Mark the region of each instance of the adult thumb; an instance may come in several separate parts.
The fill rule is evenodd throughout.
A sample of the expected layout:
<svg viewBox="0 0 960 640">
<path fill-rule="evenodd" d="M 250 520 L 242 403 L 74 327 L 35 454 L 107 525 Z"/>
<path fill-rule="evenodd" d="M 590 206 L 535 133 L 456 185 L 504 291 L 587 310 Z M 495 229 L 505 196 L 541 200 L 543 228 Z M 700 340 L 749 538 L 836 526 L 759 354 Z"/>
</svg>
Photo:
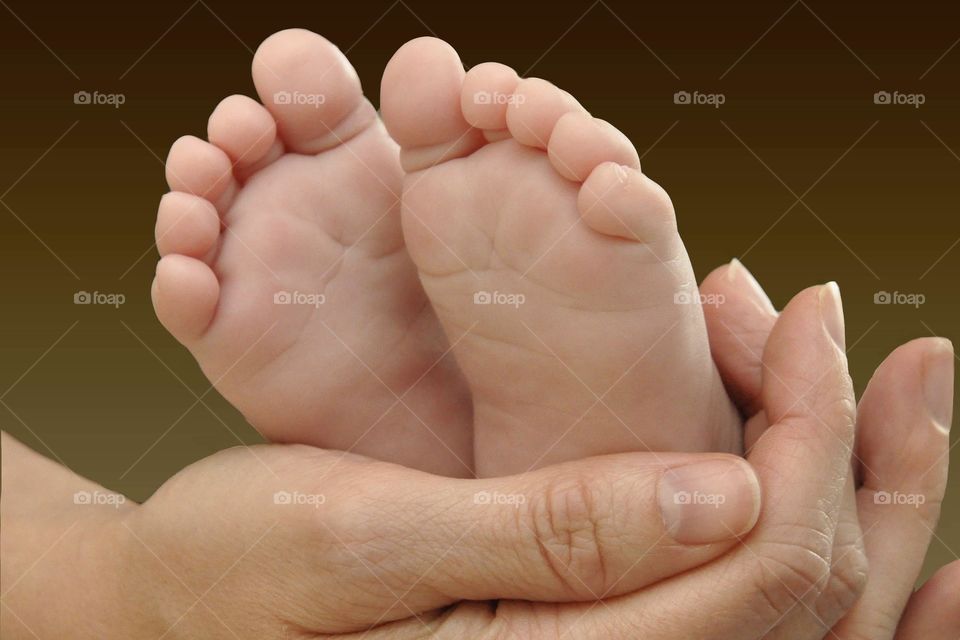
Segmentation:
<svg viewBox="0 0 960 640">
<path fill-rule="evenodd" d="M 699 565 L 724 553 L 755 524 L 760 509 L 760 489 L 754 470 L 741 458 L 724 454 L 656 453 L 645 452 L 594 457 L 508 477 L 478 480 L 446 479 L 388 464 L 378 467 L 377 482 L 352 483 L 345 488 L 354 507 L 344 518 L 330 511 L 325 519 L 340 539 L 369 541 L 352 547 L 366 566 L 375 568 L 406 607 L 419 612 L 462 600 L 517 599 L 541 601 L 586 601 L 631 591 Z M 334 494 L 327 504 L 338 502 Z M 364 465 L 369 479 L 371 467 Z"/>
</svg>

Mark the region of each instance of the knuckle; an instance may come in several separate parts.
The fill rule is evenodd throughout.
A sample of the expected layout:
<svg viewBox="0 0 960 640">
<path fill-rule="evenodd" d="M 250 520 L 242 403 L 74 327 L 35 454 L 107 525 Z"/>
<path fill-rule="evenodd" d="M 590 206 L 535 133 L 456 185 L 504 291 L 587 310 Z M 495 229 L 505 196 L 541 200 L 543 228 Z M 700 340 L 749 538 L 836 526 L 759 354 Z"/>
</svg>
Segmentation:
<svg viewBox="0 0 960 640">
<path fill-rule="evenodd" d="M 824 553 L 820 544 L 811 544 L 799 538 L 792 541 L 770 542 L 758 553 L 759 565 L 755 573 L 756 587 L 755 592 L 760 600 L 759 604 L 767 615 L 776 621 L 798 606 L 809 606 L 815 603 L 822 595 L 828 583 L 831 569 L 828 557 L 829 552 Z"/>
<path fill-rule="evenodd" d="M 837 437 L 852 440 L 855 432 L 856 417 L 856 401 L 851 392 L 845 391 L 841 393 L 836 393 L 820 402 L 820 406 L 816 408 L 818 413 Z"/>
<path fill-rule="evenodd" d="M 820 440 L 818 434 L 822 429 L 826 429 L 842 442 L 852 445 L 855 431 L 856 415 L 856 400 L 851 391 L 817 386 L 808 393 L 800 397 L 797 403 L 785 420 L 799 423 L 815 420 L 820 428 L 816 430 L 798 429 L 799 434 L 807 434 L 814 443 Z M 836 442 L 830 441 L 831 449 L 835 448 Z M 820 385 L 826 384 L 825 380 Z"/>
<path fill-rule="evenodd" d="M 868 560 L 862 544 L 858 542 L 836 550 L 838 559 L 834 564 L 826 586 L 817 607 L 825 619 L 838 619 L 853 607 L 865 590 L 868 577 Z"/>
<path fill-rule="evenodd" d="M 607 584 L 607 552 L 601 532 L 606 520 L 600 507 L 604 500 L 592 481 L 584 476 L 574 476 L 551 481 L 530 506 L 528 516 L 532 524 L 531 531 L 535 537 L 541 560 L 566 592 L 579 599 L 600 597 Z"/>
</svg>

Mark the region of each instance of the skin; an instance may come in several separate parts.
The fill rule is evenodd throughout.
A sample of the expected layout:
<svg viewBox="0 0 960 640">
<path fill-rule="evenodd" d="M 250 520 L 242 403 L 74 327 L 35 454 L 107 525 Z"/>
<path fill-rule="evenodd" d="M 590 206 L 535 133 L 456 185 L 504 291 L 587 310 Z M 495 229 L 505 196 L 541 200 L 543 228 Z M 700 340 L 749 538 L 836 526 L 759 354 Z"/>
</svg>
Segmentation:
<svg viewBox="0 0 960 640">
<path fill-rule="evenodd" d="M 571 629 L 575 638 L 695 637 L 756 638 L 795 612 L 797 592 L 808 607 L 825 595 L 838 523 L 853 431 L 852 394 L 842 354 L 822 322 L 822 287 L 801 292 L 777 321 L 764 353 L 764 369 L 786 383 L 764 384 L 760 398 L 772 424 L 748 456 L 761 485 L 764 507 L 755 526 L 737 542 L 730 539 L 706 546 L 681 545 L 647 523 L 663 522 L 655 499 L 665 471 L 704 458 L 730 460 L 721 454 L 673 454 L 664 462 L 645 452 L 593 458 L 508 478 L 468 481 L 439 478 L 389 464 L 300 446 L 273 445 L 224 451 L 183 470 L 142 505 L 75 505 L 70 498 L 76 490 L 97 491 L 97 487 L 3 436 L 3 626 L 14 637 L 238 637 L 423 637 L 428 627 L 435 637 L 556 638 Z M 947 571 L 914 596 L 905 615 L 900 640 L 954 637 L 960 628 L 940 625 L 928 636 L 934 612 L 942 620 L 945 595 L 956 582 L 956 571 Z M 918 412 L 917 388 L 891 388 L 892 420 Z M 524 504 L 495 506 L 478 517 L 476 491 L 527 496 Z M 306 496 L 323 493 L 323 504 L 275 504 L 271 497 L 278 490 Z M 504 598 L 495 611 L 483 603 L 455 604 L 464 598 L 487 599 L 499 596 L 557 602 L 535 604 Z M 681 574 L 658 581 L 658 558 Z M 568 602 L 590 596 L 606 596 L 603 605 Z M 825 379 L 814 384 L 806 374 L 812 365 Z M 370 633 L 351 633 L 349 629 L 380 623 Z M 750 496 L 757 488 L 747 483 L 741 489 Z M 642 570 L 627 570 L 640 557 Z M 891 359 L 894 373 L 905 366 Z"/>
<path fill-rule="evenodd" d="M 862 451 L 863 469 L 850 469 L 840 453 L 852 444 L 852 395 L 842 362 L 823 331 L 823 290 L 803 292 L 784 315 L 785 333 L 807 339 L 816 353 L 790 353 L 775 330 L 762 369 L 775 374 L 742 395 L 757 406 L 750 459 L 773 502 L 747 536 L 756 509 L 725 523 L 746 541 L 716 562 L 667 580 L 669 573 L 691 568 L 729 549 L 732 539 L 689 548 L 663 520 L 672 508 L 652 509 L 668 475 L 698 459 L 671 454 L 623 456 L 587 461 L 493 484 L 446 482 L 369 460 L 301 447 L 274 446 L 222 453 L 183 471 L 141 507 L 127 502 L 115 509 L 71 503 L 75 491 L 103 491 L 4 438 L 4 627 L 22 635 L 64 637 L 219 637 L 339 634 L 381 623 L 370 637 L 420 637 L 426 625 L 440 636 L 551 637 L 575 628 L 577 637 L 665 637 L 707 633 L 721 637 L 818 637 L 853 606 L 832 633 L 853 638 L 891 632 L 910 590 L 903 583 L 864 589 L 863 553 L 889 562 L 888 579 L 916 566 L 928 541 L 920 528 L 937 519 L 933 508 L 893 518 L 869 498 L 889 481 L 900 487 L 918 474 L 882 474 L 883 452 Z M 320 114 L 233 100 L 211 116 L 210 143 L 185 138 L 172 149 L 167 179 L 177 196 L 161 206 L 157 243 L 167 256 L 159 267 L 154 294 L 161 320 L 204 361 L 207 373 L 238 399 L 263 388 L 285 410 L 284 393 L 304 394 L 270 375 L 268 365 L 304 353 L 283 339 L 247 360 L 246 351 L 220 363 L 214 322 L 220 322 L 219 340 L 231 340 L 253 328 L 230 325 L 224 298 L 242 306 L 245 292 L 229 294 L 227 284 L 251 281 L 249 245 L 291 246 L 270 236 L 296 220 L 296 207 L 264 220 L 259 201 L 277 202 L 260 171 L 314 176 L 346 163 L 333 152 L 389 164 L 389 146 L 362 100 L 351 105 L 351 75 L 334 67 L 335 90 Z M 897 375 L 918 379 L 933 347 L 909 345 L 895 355 L 862 412 L 881 435 L 873 443 L 898 442 L 894 429 L 923 414 L 914 388 L 912 405 L 890 400 Z M 416 305 L 400 326 L 415 326 L 412 357 L 401 347 L 401 363 L 416 362 L 415 371 L 378 361 L 373 373 L 389 390 L 427 379 L 445 348 L 432 320 Z M 901 633 L 939 633 L 929 622 L 933 611 L 942 615 L 954 574 L 947 572 L 913 597 Z M 476 531 L 462 527 L 476 517 L 477 493 L 528 497 L 530 506 L 495 508 Z M 575 182 L 589 177 L 589 169 L 561 159 L 580 145 L 560 142 L 546 153 L 558 174 Z M 551 136 L 540 117 L 514 138 L 530 147 Z M 635 233 L 619 219 L 590 217 L 582 216 L 598 233 Z M 938 503 L 946 468 L 913 490 Z M 571 141 L 596 122 L 568 118 L 560 128 Z M 326 435 L 355 438 L 357 422 L 340 418 Z M 322 504 L 275 504 L 276 491 L 322 500 Z M 372 235 L 374 255 L 398 239 L 395 230 Z M 705 594 L 692 614 L 677 604 L 689 592 Z M 259 292 L 297 288 L 265 278 L 259 282 Z M 416 513 L 441 530 L 431 538 L 410 514 Z M 351 239 L 350 229 L 320 229 L 333 240 Z M 459 601 L 501 599 L 495 616 L 488 607 Z M 737 576 L 732 589 L 706 593 L 726 577 Z M 277 69 L 262 68 L 258 89 L 268 86 Z M 929 453 L 939 440 L 914 443 L 914 454 Z M 419 401 L 463 396 L 433 389 Z M 855 495 L 852 477 L 875 473 Z M 472 550 L 436 559 L 437 548 Z M 718 621 L 716 613 L 737 610 L 745 614 Z M 567 603 L 604 596 L 604 605 Z M 757 488 L 751 485 L 740 499 L 749 504 Z M 104 609 L 103 602 L 124 602 L 123 610 Z M 262 402 L 245 410 L 256 423 L 259 410 Z M 509 548 L 519 560 L 502 567 Z M 583 140 L 603 140 L 602 127 Z M 237 127 L 248 137 L 220 135 Z M 217 215 L 233 232 L 218 235 L 220 224 Z M 305 282 L 308 292 L 331 285 Z M 399 457 L 417 459 L 416 445 Z M 852 506 L 862 496 L 860 523 Z M 311 421 L 323 405 L 303 411 Z M 385 405 L 396 398 L 378 388 Z M 807 466 L 789 458 L 799 450 Z M 464 443 L 447 443 L 450 454 Z M 520 599 L 566 604 L 529 604 Z M 651 610 L 668 619 L 650 620 Z"/>
<path fill-rule="evenodd" d="M 589 455 L 631 450 L 742 452 L 742 426 L 713 365 L 700 304 L 676 304 L 675 294 L 691 294 L 696 284 L 665 192 L 640 172 L 637 152 L 621 132 L 589 115 L 567 94 L 543 80 L 523 80 L 503 65 L 483 65 L 466 75 L 452 48 L 436 39 L 414 40 L 399 51 L 385 72 L 382 94 L 383 124 L 363 95 L 357 75 L 339 49 L 317 34 L 295 28 L 274 34 L 258 47 L 251 70 L 260 102 L 236 94 L 223 100 L 209 117 L 207 141 L 187 135 L 173 144 L 166 163 L 169 187 L 158 210 L 157 243 L 161 256 L 152 292 L 158 319 L 192 352 L 210 381 L 267 439 L 350 451 L 444 475 L 462 477 L 503 475 Z M 477 289 L 525 294 L 521 308 L 471 304 Z M 517 110 L 465 100 L 477 91 L 517 96 Z M 275 294 L 323 295 L 318 304 L 275 304 Z M 496 144 L 465 120 L 509 133 Z M 456 152 L 469 158 L 443 156 L 457 138 Z M 504 202 L 479 196 L 498 193 Z M 582 339 L 602 330 L 603 339 Z"/>
<path fill-rule="evenodd" d="M 363 94 L 356 73 L 335 46 L 316 34 L 296 29 L 276 33 L 259 46 L 251 70 L 260 102 L 239 94 L 225 98 L 208 118 L 208 142 L 188 135 L 173 143 L 165 165 L 170 190 L 160 201 L 156 232 L 161 255 L 151 294 L 157 315 L 169 332 L 190 350 L 213 385 L 269 440 L 347 450 L 448 476 L 472 477 L 471 400 L 404 246 L 399 218 L 400 169 L 397 148 Z M 277 304 L 276 295 L 289 296 L 285 304 Z"/>
<path fill-rule="evenodd" d="M 941 501 L 946 488 L 950 424 L 952 420 L 954 359 L 952 345 L 945 339 L 927 338 L 912 341 L 891 352 L 873 375 L 859 404 L 857 418 L 857 445 L 847 485 L 857 491 L 845 495 L 841 519 L 846 523 L 846 533 L 835 542 L 834 554 L 843 559 L 831 566 L 831 577 L 820 603 L 791 623 L 774 629 L 769 637 L 893 638 L 916 579 L 938 520 Z M 726 385 L 748 419 L 747 441 L 750 445 L 762 435 L 766 422 L 761 402 L 763 348 L 779 315 L 753 276 L 736 260 L 712 272 L 700 287 L 704 294 L 724 297 L 725 303 L 706 313 L 712 349 Z M 906 627 L 897 637 L 953 638 L 960 630 L 953 621 L 960 615 L 960 603 L 943 596 L 944 585 L 960 583 L 960 562 L 947 566 L 911 603 L 910 609 L 926 612 L 905 615 Z M 862 557 L 869 566 L 870 577 L 857 603 L 840 619 L 830 607 L 849 591 Z M 878 490 L 922 497 L 922 506 L 879 504 L 875 500 Z M 916 635 L 918 629 L 936 626 L 912 620 L 929 620 L 934 601 L 945 605 L 940 614 L 947 622 L 929 636 Z"/>
<path fill-rule="evenodd" d="M 409 41 L 394 54 L 383 74 L 380 92 L 384 124 L 399 146 L 404 175 L 402 218 L 406 244 L 471 390 L 474 406 L 475 467 L 479 476 L 504 475 L 590 455 L 629 451 L 742 451 L 742 426 L 712 361 L 693 270 L 677 231 L 672 203 L 662 188 L 641 173 L 638 152 L 624 135 L 608 123 L 590 116 L 569 94 L 539 78 L 521 79 L 504 65 L 480 65 L 466 73 L 454 48 L 439 39 L 426 37 Z M 490 303 L 473 305 L 475 295 L 491 295 Z M 484 131 L 502 132 L 490 144 Z"/>
<path fill-rule="evenodd" d="M 169 480 L 144 505 L 73 505 L 75 491 L 104 491 L 4 435 L 3 561 L 4 627 L 14 637 L 60 637 L 68 627 L 72 638 L 205 637 L 275 638 L 292 629 L 294 637 L 337 636 L 386 622 L 412 636 L 422 632 L 424 623 L 452 631 L 488 627 L 495 621 L 484 606 L 458 604 L 462 599 L 537 598 L 562 602 L 588 599 L 596 592 L 625 593 L 720 555 L 736 543 L 729 527 L 718 528 L 715 544 L 684 545 L 667 535 L 656 494 L 663 472 L 697 461 L 723 461 L 745 470 L 741 522 L 727 522 L 734 531 L 748 531 L 755 519 L 760 497 L 756 477 L 742 461 L 720 454 L 674 454 L 656 459 L 626 455 L 580 461 L 512 478 L 468 481 L 448 479 L 365 458 L 298 445 L 272 445 L 226 450 L 188 467 Z M 275 492 L 322 497 L 322 503 L 275 503 Z M 520 504 L 478 503 L 477 495 L 523 496 Z M 118 612 L 91 602 L 123 602 L 124 625 L 116 625 Z M 457 610 L 450 625 L 442 608 L 451 605 Z"/>
</svg>

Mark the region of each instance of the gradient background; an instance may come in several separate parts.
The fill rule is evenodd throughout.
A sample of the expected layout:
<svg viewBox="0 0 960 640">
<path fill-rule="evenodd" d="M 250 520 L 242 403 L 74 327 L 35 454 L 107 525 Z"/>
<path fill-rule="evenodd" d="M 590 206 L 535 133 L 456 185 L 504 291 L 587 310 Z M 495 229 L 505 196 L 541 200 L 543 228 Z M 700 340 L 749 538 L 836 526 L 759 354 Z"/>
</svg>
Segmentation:
<svg viewBox="0 0 960 640">
<path fill-rule="evenodd" d="M 187 133 L 204 136 L 207 116 L 221 98 L 234 92 L 255 95 L 249 73 L 252 51 L 267 34 L 296 25 L 320 32 L 347 51 L 375 104 L 381 71 L 393 51 L 409 38 L 432 33 L 454 43 L 468 66 L 492 59 L 555 82 L 575 94 L 593 114 L 614 122 L 637 144 L 647 173 L 663 184 L 675 200 L 682 232 L 699 276 L 738 255 L 781 307 L 802 287 L 836 278 L 843 290 L 852 370 L 859 393 L 885 354 L 904 341 L 933 333 L 958 340 L 960 255 L 960 45 L 960 5 L 796 2 L 638 4 L 616 0 L 559 3 L 273 2 L 246 6 L 215 0 L 157 3 L 40 3 L 1 0 L 3 60 L 0 247 L 3 274 L 0 426 L 29 445 L 109 487 L 140 501 L 181 467 L 226 446 L 261 441 L 255 431 L 212 390 L 189 355 L 155 321 L 148 293 L 157 256 L 152 246 L 155 209 L 164 187 L 162 160 L 174 138 Z M 954 448 L 952 482 L 924 575 L 960 554 L 960 448 Z M 75 306 L 72 297 L 77 290 L 124 293 L 123 307 Z M 872 94 L 880 90 L 925 94 L 923 107 L 875 105 Z M 924 294 L 922 307 L 874 305 L 874 294 L 880 290 Z M 725 94 L 722 108 L 673 104 L 678 90 Z M 78 90 L 125 94 L 121 108 L 73 104 Z"/>
</svg>

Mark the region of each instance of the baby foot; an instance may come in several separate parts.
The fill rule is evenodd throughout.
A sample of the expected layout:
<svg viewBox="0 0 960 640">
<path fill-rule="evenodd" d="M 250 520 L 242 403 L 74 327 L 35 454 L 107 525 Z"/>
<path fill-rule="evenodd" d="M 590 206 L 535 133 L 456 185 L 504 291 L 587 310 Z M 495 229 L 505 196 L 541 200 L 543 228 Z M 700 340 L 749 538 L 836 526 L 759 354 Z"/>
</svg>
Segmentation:
<svg viewBox="0 0 960 640">
<path fill-rule="evenodd" d="M 513 69 L 489 62 L 465 72 L 455 50 L 440 40 L 422 37 L 403 46 L 389 63 L 382 80 L 382 114 L 389 133 L 400 144 L 403 169 L 402 221 L 407 245 L 428 295 L 451 341 L 474 398 L 475 466 L 479 475 L 500 475 L 573 458 L 635 449 L 736 451 L 740 447 L 741 425 L 712 362 L 694 274 L 677 231 L 672 202 L 663 190 L 640 172 L 638 154 L 625 136 L 607 123 L 591 117 L 570 95 L 540 79 L 519 79 Z"/>
<path fill-rule="evenodd" d="M 452 358 L 443 358 L 449 348 L 404 246 L 398 212 L 402 176 L 394 144 L 361 91 L 358 76 L 340 51 L 322 37 L 304 30 L 287 30 L 271 36 L 260 47 L 253 60 L 253 79 L 263 104 L 238 94 L 224 99 L 208 119 L 209 143 L 188 135 L 175 141 L 167 161 L 167 180 L 172 191 L 161 199 L 157 223 L 157 244 L 161 257 L 152 291 L 156 313 L 167 329 L 192 352 L 210 381 L 268 439 L 348 450 L 446 475 L 471 476 L 472 453 L 469 397 Z"/>
</svg>

